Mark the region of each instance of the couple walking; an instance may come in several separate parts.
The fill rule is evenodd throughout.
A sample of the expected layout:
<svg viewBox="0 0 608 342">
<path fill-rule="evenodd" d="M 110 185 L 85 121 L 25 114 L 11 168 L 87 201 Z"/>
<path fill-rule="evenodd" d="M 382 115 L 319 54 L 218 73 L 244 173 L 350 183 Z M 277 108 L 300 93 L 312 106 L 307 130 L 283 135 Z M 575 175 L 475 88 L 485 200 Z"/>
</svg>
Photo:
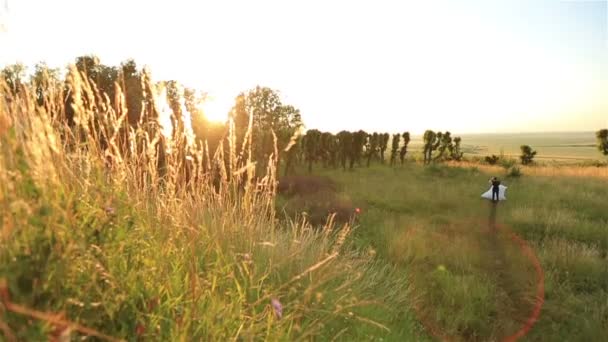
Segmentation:
<svg viewBox="0 0 608 342">
<path fill-rule="evenodd" d="M 491 184 L 492 188 L 492 201 L 498 201 L 499 199 L 500 184 L 501 184 L 497 177 L 492 177 L 489 182 Z"/>
<path fill-rule="evenodd" d="M 505 194 L 507 187 L 501 184 L 500 180 L 496 177 L 492 177 L 489 182 L 491 186 L 490 190 L 489 190 L 483 194 L 482 193 L 482 198 L 486 199 L 491 200 L 495 203 L 499 201 L 506 200 Z"/>
</svg>

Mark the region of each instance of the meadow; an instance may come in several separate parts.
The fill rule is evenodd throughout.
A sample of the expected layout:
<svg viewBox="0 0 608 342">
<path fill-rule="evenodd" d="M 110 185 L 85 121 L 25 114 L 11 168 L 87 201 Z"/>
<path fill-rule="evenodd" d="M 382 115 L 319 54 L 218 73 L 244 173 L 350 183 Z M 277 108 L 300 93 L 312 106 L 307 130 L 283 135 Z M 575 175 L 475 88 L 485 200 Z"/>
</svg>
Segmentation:
<svg viewBox="0 0 608 342">
<path fill-rule="evenodd" d="M 386 303 L 405 303 L 408 283 L 396 268 L 374 260 L 351 243 L 352 225 L 344 223 L 313 227 L 304 221 L 275 219 L 276 170 L 271 162 L 264 174 L 254 176 L 255 164 L 247 155 L 250 145 L 238 153 L 233 142 L 226 152 L 211 154 L 197 146 L 178 127 L 170 135 L 153 121 L 128 126 L 126 107 L 114 105 L 74 68 L 70 69 L 65 85 L 75 97 L 70 110 L 66 110 L 62 88 L 49 87 L 41 98 L 27 86 L 15 91 L 0 81 L 0 289 L 0 338 L 7 341 L 71 340 L 85 338 L 96 340 L 164 340 L 179 341 L 202 340 L 293 340 L 370 338 L 389 330 L 382 321 L 365 311 L 392 312 Z M 163 97 L 153 99 L 144 115 L 163 114 Z M 124 105 L 121 89 L 117 87 L 115 100 Z M 156 92 L 155 85 L 143 78 L 147 90 Z M 422 328 L 409 332 L 413 335 L 422 333 Z"/>
<path fill-rule="evenodd" d="M 488 179 L 494 175 L 504 177 L 504 169 L 485 170 L 469 164 L 424 166 L 411 162 L 402 167 L 391 168 L 379 165 L 347 172 L 317 168 L 314 177 L 323 177 L 335 182 L 336 197 L 361 210 L 355 232 L 357 244 L 390 265 L 396 265 L 407 277 L 410 287 L 408 307 L 414 309 L 414 320 L 421 323 L 430 337 L 442 340 L 467 341 L 496 341 L 521 339 L 532 341 L 602 341 L 608 339 L 608 213 L 605 209 L 605 178 L 566 176 L 526 175 L 532 168 L 524 168 L 522 178 L 504 178 L 503 183 L 508 186 L 507 201 L 494 205 L 479 196 L 488 188 Z M 408 340 L 406 333 L 412 329 L 411 316 L 404 311 L 401 315 L 393 316 L 387 340 Z M 310 202 L 323 202 L 310 196 Z"/>
<path fill-rule="evenodd" d="M 420 164 L 415 153 L 402 165 L 391 167 L 375 162 L 348 172 L 314 163 L 312 175 L 300 163 L 292 188 L 280 179 L 276 144 L 262 171 L 252 158 L 252 120 L 238 145 L 232 126 L 214 154 L 207 146 L 194 144 L 181 122 L 163 111 L 169 107 L 160 96 L 147 98 L 142 117 L 165 117 L 176 122 L 170 134 L 156 120 L 129 122 L 121 88 L 117 85 L 113 102 L 73 67 L 64 84 L 39 92 L 25 86 L 11 88 L 0 82 L 0 337 L 8 341 L 73 340 L 151 340 L 192 341 L 378 340 L 401 341 L 452 340 L 539 340 L 602 341 L 608 339 L 608 214 L 605 209 L 605 178 L 601 167 L 579 167 L 575 174 L 534 172 L 535 167 L 522 167 L 523 177 L 504 179 L 509 188 L 507 201 L 494 206 L 478 197 L 487 188 L 490 175 L 504 176 L 504 169 L 463 162 Z M 158 91 L 144 73 L 140 80 L 148 95 Z M 73 99 L 67 111 L 63 90 L 68 88 Z"/>
</svg>

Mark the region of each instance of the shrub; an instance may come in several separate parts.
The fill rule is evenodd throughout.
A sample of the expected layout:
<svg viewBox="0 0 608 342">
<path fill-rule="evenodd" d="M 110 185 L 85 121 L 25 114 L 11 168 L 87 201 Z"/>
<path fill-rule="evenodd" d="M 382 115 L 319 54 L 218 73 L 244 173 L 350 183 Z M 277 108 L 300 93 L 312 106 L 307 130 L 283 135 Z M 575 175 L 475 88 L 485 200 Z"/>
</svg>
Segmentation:
<svg viewBox="0 0 608 342">
<path fill-rule="evenodd" d="M 488 156 L 487 155 L 484 159 L 487 164 L 491 165 L 495 165 L 499 161 L 499 157 L 493 154 L 494 155 Z"/>
<path fill-rule="evenodd" d="M 510 178 L 517 178 L 523 175 L 520 168 L 516 166 L 513 166 L 508 169 L 506 176 Z"/>
<path fill-rule="evenodd" d="M 523 154 L 520 155 L 521 163 L 524 165 L 528 165 L 532 163 L 534 158 L 537 153 L 538 152 L 534 150 L 528 145 L 522 145 L 520 146 L 521 152 Z"/>
<path fill-rule="evenodd" d="M 506 170 L 507 170 L 516 165 L 516 160 L 509 158 L 503 158 L 499 160 L 500 165 Z"/>
</svg>

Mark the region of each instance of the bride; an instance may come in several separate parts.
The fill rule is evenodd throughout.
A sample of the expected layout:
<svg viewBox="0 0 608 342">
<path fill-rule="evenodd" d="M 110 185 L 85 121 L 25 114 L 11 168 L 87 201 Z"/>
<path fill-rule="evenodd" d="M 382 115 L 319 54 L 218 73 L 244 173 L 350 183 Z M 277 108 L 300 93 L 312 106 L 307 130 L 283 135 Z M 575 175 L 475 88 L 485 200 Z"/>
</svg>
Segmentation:
<svg viewBox="0 0 608 342">
<path fill-rule="evenodd" d="M 495 196 L 499 199 L 495 200 L 498 201 L 506 200 L 505 194 L 507 189 L 507 187 L 499 183 L 501 182 L 495 177 L 493 177 L 490 181 L 491 186 L 489 190 L 481 195 L 481 197 L 490 200 L 494 201 Z M 497 194 L 493 197 L 493 192 Z"/>
</svg>

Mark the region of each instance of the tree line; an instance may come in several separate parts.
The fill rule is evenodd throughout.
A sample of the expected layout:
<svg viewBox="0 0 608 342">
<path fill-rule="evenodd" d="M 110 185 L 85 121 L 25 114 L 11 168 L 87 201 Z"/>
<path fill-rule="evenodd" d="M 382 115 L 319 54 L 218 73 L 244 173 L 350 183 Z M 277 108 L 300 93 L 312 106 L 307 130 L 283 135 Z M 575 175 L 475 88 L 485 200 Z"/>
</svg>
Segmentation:
<svg viewBox="0 0 608 342">
<path fill-rule="evenodd" d="M 311 173 L 314 165 L 318 163 L 325 167 L 349 169 L 378 162 L 392 166 L 405 163 L 411 138 L 409 132 L 395 134 L 359 131 L 342 131 L 336 134 L 312 129 L 303 133 L 303 124 L 300 110 L 291 105 L 282 102 L 279 92 L 270 88 L 258 86 L 237 95 L 226 122 L 218 123 L 207 119 L 202 108 L 207 95 L 192 88 L 185 87 L 175 80 L 163 80 L 155 84 L 164 90 L 163 95 L 170 111 L 172 139 L 176 139 L 187 130 L 198 148 L 212 152 L 220 149 L 227 154 L 230 148 L 240 152 L 236 157 L 240 160 L 248 159 L 257 161 L 257 171 L 263 170 L 269 166 L 272 158 L 282 166 L 286 174 L 294 172 L 297 165 L 304 165 Z M 103 64 L 96 56 L 78 56 L 74 62 L 75 68 L 115 107 L 127 113 L 126 120 L 130 126 L 152 122 L 158 123 L 160 114 L 151 109 L 157 95 L 150 88 L 146 73 L 132 60 L 127 60 L 117 66 Z M 68 126 L 74 126 L 74 104 L 77 99 L 68 84 L 67 76 L 62 79 L 60 69 L 49 68 L 45 63 L 38 63 L 28 79 L 25 66 L 19 64 L 9 65 L 1 70 L 0 74 L 10 92 L 17 94 L 28 86 L 35 92 L 38 105 L 43 106 L 53 105 L 45 102 L 47 92 L 61 89 L 65 110 L 65 120 Z M 462 141 L 461 137 L 453 137 L 449 131 L 441 132 L 426 130 L 422 137 L 422 151 L 424 164 L 449 160 L 459 161 L 463 159 Z M 604 155 L 608 155 L 608 129 L 602 129 L 596 133 L 598 148 Z M 531 164 L 536 153 L 529 145 L 522 145 L 521 164 Z M 250 155 L 245 156 L 245 144 L 251 147 Z M 494 161 L 493 156 L 485 161 Z M 233 141 L 226 138 L 233 136 Z"/>
</svg>

